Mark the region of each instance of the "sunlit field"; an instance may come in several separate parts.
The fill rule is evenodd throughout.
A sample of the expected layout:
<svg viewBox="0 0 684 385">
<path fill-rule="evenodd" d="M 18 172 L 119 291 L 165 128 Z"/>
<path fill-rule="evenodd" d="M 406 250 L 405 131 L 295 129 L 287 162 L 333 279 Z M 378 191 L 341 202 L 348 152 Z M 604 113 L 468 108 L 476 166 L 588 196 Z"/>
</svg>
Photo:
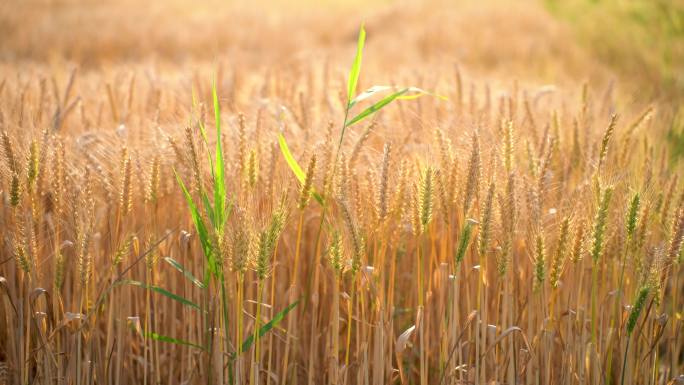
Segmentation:
<svg viewBox="0 0 684 385">
<path fill-rule="evenodd" d="M 223 1 L 5 0 L 0 11 L 0 385 L 192 384 L 269 385 L 637 384 L 668 385 L 684 384 L 684 4 L 664 1 L 350 1 Z"/>
</svg>

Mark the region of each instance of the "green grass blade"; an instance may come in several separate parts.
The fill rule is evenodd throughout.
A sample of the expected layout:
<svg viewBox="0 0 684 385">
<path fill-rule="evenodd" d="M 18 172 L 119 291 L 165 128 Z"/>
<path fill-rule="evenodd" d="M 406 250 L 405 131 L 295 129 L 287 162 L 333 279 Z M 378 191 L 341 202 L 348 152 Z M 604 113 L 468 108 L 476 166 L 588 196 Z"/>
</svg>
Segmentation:
<svg viewBox="0 0 684 385">
<path fill-rule="evenodd" d="M 179 262 L 174 259 L 170 257 L 165 257 L 164 260 L 173 267 L 180 272 L 193 283 L 193 284 L 202 289 L 206 286 L 199 280 L 190 272 L 183 267 Z"/>
<path fill-rule="evenodd" d="M 278 140 L 281 151 L 288 165 L 298 179 L 301 184 L 305 183 L 306 176 L 303 170 L 294 157 L 291 152 L 282 133 L 278 133 Z M 312 195 L 319 204 L 323 205 L 324 203 L 322 196 L 312 189 Z"/>
<path fill-rule="evenodd" d="M 363 24 L 362 24 L 360 28 L 358 39 L 356 55 L 352 66 L 349 74 L 348 85 L 348 103 L 351 103 L 354 94 L 355 94 L 360 73 L 362 61 L 362 54 L 365 42 L 366 33 Z"/>
<path fill-rule="evenodd" d="M 286 315 L 298 305 L 299 300 L 297 300 L 275 315 L 275 317 L 258 329 L 260 339 L 263 336 L 280 322 L 284 319 L 285 315 Z M 251 335 L 245 339 L 243 343 L 241 352 L 247 351 L 252 345 L 254 343 L 255 335 Z"/>
<path fill-rule="evenodd" d="M 207 229 L 195 204 L 192 198 L 177 172 L 174 170 L 177 181 L 181 188 L 188 205 L 190 209 L 192 218 L 198 234 L 205 257 L 210 270 L 216 277 L 218 273 L 218 268 L 213 254 L 213 250 Z"/>
<path fill-rule="evenodd" d="M 191 347 L 196 348 L 201 350 L 205 350 L 203 346 L 190 342 L 163 335 L 158 334 L 153 332 L 142 333 L 144 336 L 153 340 L 158 341 L 170 343 L 178 345 L 182 345 Z"/>
<path fill-rule="evenodd" d="M 389 86 L 384 86 L 376 85 L 367 89 L 355 97 L 351 102 L 352 106 L 379 93 L 381 93 L 390 90 L 394 89 L 397 87 Z"/>
<path fill-rule="evenodd" d="M 324 205 L 324 201 L 322 196 L 312 189 L 311 193 L 314 198 L 319 204 Z"/>
<path fill-rule="evenodd" d="M 207 214 L 207 216 L 214 227 L 215 229 L 217 224 L 216 223 L 214 207 L 212 205 L 206 192 L 202 190 L 201 196 L 204 207 Z"/>
<path fill-rule="evenodd" d="M 278 135 L 278 140 L 281 151 L 288 165 L 298 179 L 300 183 L 304 183 L 306 178 L 304 171 L 293 156 L 286 142 L 284 135 L 280 132 Z"/>
<path fill-rule="evenodd" d="M 445 96 L 416 87 L 408 87 L 407 93 L 412 93 L 407 95 L 403 95 L 397 98 L 399 100 L 409 100 L 416 99 L 423 96 L 431 96 L 439 99 L 445 101 L 449 99 Z"/>
<path fill-rule="evenodd" d="M 218 231 L 222 229 L 224 222 L 225 207 L 226 195 L 224 177 L 224 166 L 222 149 L 221 128 L 220 120 L 221 120 L 219 100 L 218 99 L 216 83 L 213 83 L 212 92 L 215 117 L 216 137 L 216 150 L 214 166 L 214 209 L 215 213 L 214 217 L 215 227 Z"/>
<path fill-rule="evenodd" d="M 347 122 L 346 127 L 348 127 L 370 116 L 378 111 L 399 97 L 407 93 L 409 89 L 405 88 L 392 94 L 387 96 L 369 107 Z"/>
<path fill-rule="evenodd" d="M 185 305 L 196 309 L 201 310 L 200 306 L 189 300 L 185 298 L 170 292 L 167 290 L 157 286 L 149 285 L 139 281 L 131 280 L 123 280 L 120 284 L 135 286 L 151 290 L 155 292 L 163 295 L 171 299 L 179 302 Z"/>
<path fill-rule="evenodd" d="M 369 88 L 355 97 L 350 104 L 350 108 L 360 102 L 378 94 L 391 90 L 399 90 L 404 88 L 393 86 L 384 86 L 376 85 Z M 410 100 L 419 98 L 423 96 L 432 96 L 442 100 L 449 100 L 446 96 L 441 95 L 416 87 L 407 87 L 407 93 L 396 98 L 398 100 Z"/>
</svg>

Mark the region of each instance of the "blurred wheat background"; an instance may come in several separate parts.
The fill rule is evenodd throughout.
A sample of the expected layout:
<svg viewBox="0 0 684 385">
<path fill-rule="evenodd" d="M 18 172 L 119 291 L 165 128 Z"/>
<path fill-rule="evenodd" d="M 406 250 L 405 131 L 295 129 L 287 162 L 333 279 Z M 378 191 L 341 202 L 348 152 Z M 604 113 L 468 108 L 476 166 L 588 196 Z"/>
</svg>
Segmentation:
<svg viewBox="0 0 684 385">
<path fill-rule="evenodd" d="M 333 1 L 185 1 L 5 0 L 0 7 L 0 384 L 424 384 L 676 384 L 684 382 L 684 188 L 681 157 L 684 153 L 684 4 L 680 1 Z M 357 93 L 376 85 L 415 86 L 431 94 L 395 102 L 345 130 L 344 122 L 378 100 L 375 96 L 349 108 L 348 79 L 362 23 L 367 35 Z"/>
</svg>

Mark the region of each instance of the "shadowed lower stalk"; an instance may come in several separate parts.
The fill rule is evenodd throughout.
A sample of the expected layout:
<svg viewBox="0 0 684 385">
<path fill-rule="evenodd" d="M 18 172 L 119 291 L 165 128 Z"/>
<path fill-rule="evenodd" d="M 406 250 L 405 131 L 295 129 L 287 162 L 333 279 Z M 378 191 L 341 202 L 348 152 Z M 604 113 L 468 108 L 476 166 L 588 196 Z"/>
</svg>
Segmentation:
<svg viewBox="0 0 684 385">
<path fill-rule="evenodd" d="M 424 249 L 427 247 L 423 245 L 423 247 L 418 246 L 417 251 L 418 256 L 417 263 L 417 271 L 418 285 L 417 283 L 418 307 L 419 331 L 419 343 L 420 359 L 419 363 L 420 371 L 420 381 L 421 385 L 427 385 L 427 372 L 426 363 L 425 340 L 425 327 L 424 300 L 423 279 Z M 419 236 L 419 243 L 427 243 L 426 236 Z"/>
<path fill-rule="evenodd" d="M 340 314 L 339 308 L 340 282 L 339 276 L 336 274 L 334 278 L 333 289 L 333 303 L 332 308 L 333 312 L 332 317 L 332 337 L 333 341 L 332 346 L 332 354 L 330 372 L 330 385 L 339 385 L 339 334 L 340 324 L 339 320 Z"/>
<path fill-rule="evenodd" d="M 598 329 L 597 316 L 598 284 L 598 277 L 599 261 L 600 257 L 603 252 L 606 226 L 608 211 L 608 207 L 612 194 L 613 190 L 611 186 L 604 188 L 600 196 L 599 206 L 595 217 L 593 233 L 593 241 L 591 250 L 592 262 L 593 260 L 592 269 L 591 304 L 591 340 L 595 351 L 598 352 L 597 329 Z"/>
<path fill-rule="evenodd" d="M 626 327 L 627 331 L 627 341 L 623 360 L 621 380 L 621 385 L 624 385 L 626 369 L 626 366 L 630 342 L 632 333 L 636 326 L 639 316 L 645 305 L 645 303 L 651 289 L 648 284 L 640 288 L 638 293 L 634 304 L 630 312 Z"/>
<path fill-rule="evenodd" d="M 428 385 L 426 340 L 425 339 L 425 330 L 426 326 L 424 308 L 424 271 L 425 255 L 428 251 L 429 231 L 429 225 L 432 218 L 433 200 L 433 171 L 431 167 L 426 167 L 421 176 L 418 194 L 419 214 L 417 254 L 418 254 L 418 311 L 420 323 L 419 329 L 420 370 L 421 385 Z"/>
<path fill-rule="evenodd" d="M 620 273 L 618 285 L 618 290 L 616 294 L 614 315 L 611 321 L 611 329 L 614 328 L 616 323 L 620 324 L 620 311 L 622 304 L 623 291 L 625 270 L 631 243 L 635 234 L 640 204 L 640 196 L 638 192 L 632 197 L 625 221 L 626 225 L 626 237 L 620 257 Z M 613 351 L 612 344 L 609 344 L 608 348 L 607 367 L 605 381 L 607 385 L 611 385 L 612 373 L 612 359 Z M 615 337 L 619 346 L 620 336 L 619 332 L 616 332 Z M 624 371 L 624 363 L 623 368 Z"/>
<path fill-rule="evenodd" d="M 328 252 L 329 254 L 329 261 L 334 272 L 332 318 L 331 317 L 332 341 L 332 352 L 331 356 L 329 382 L 332 385 L 339 385 L 339 334 L 340 324 L 339 319 L 340 315 L 339 302 L 341 273 L 343 273 L 343 254 L 341 238 L 339 232 L 335 230 L 333 233 Z"/>
<path fill-rule="evenodd" d="M 355 300 L 356 289 L 357 279 L 357 275 L 353 273 L 351 281 L 351 292 L 348 301 L 347 333 L 346 337 L 345 350 L 345 371 L 344 384 L 347 384 L 348 379 L 349 375 L 349 364 L 351 349 L 352 320 L 354 300 Z"/>
<path fill-rule="evenodd" d="M 276 242 L 276 245 L 274 246 L 273 259 L 273 268 L 270 280 L 271 280 L 270 297 L 271 310 L 270 314 L 273 318 L 273 314 L 276 304 L 275 300 L 276 296 L 275 290 L 276 284 L 276 272 L 278 249 L 279 242 Z M 268 365 L 268 371 L 273 372 L 272 364 L 273 362 L 273 334 L 271 333 L 268 340 L 268 357 L 267 361 Z M 269 374 L 266 378 L 266 385 L 270 385 L 271 380 L 271 376 Z"/>
<path fill-rule="evenodd" d="M 263 284 L 263 280 L 259 280 L 257 283 L 257 291 L 255 323 L 254 330 L 255 330 L 254 337 L 255 343 L 253 362 L 253 366 L 251 382 L 253 384 L 259 384 L 260 356 L 261 358 L 260 351 L 260 331 L 259 333 L 261 314 L 262 300 Z"/>
<path fill-rule="evenodd" d="M 243 367 L 240 355 L 242 352 L 242 346 L 240 342 L 243 340 L 243 327 L 244 317 L 242 307 L 244 292 L 244 272 L 238 270 L 237 274 L 236 285 L 237 285 L 236 292 L 235 312 L 236 320 L 236 351 L 237 357 L 235 371 L 235 380 L 236 384 L 241 384 L 243 374 L 242 371 Z"/>
<path fill-rule="evenodd" d="M 299 258 L 301 243 L 304 214 L 303 210 L 300 210 L 300 214 L 297 227 L 297 236 L 296 241 L 294 262 L 290 279 L 291 284 L 289 288 L 290 296 L 290 303 L 296 298 L 297 276 L 299 265 Z M 286 385 L 288 376 L 287 373 L 289 365 L 289 359 L 291 348 L 292 332 L 287 333 L 283 363 L 283 369 L 281 381 L 282 381 L 283 385 Z M 288 331 L 292 330 L 296 320 L 296 311 L 288 319 Z"/>
</svg>

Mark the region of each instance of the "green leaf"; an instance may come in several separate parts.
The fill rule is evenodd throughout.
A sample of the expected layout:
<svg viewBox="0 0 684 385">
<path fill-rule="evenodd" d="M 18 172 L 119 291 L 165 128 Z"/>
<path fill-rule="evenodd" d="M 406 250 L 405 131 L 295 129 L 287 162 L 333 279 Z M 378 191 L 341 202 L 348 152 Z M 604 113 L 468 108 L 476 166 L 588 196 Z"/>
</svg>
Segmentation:
<svg viewBox="0 0 684 385">
<path fill-rule="evenodd" d="M 423 96 L 432 96 L 445 101 L 449 99 L 445 96 L 441 95 L 416 87 L 408 87 L 408 92 L 413 94 L 400 96 L 396 99 L 401 100 L 409 100 L 416 99 Z"/>
<path fill-rule="evenodd" d="M 201 311 L 201 307 L 193 302 L 185 298 L 178 295 L 172 293 L 160 287 L 146 284 L 142 282 L 133 280 L 123 280 L 120 284 L 135 286 L 151 290 L 183 304 Z"/>
<path fill-rule="evenodd" d="M 360 28 L 358 39 L 357 50 L 355 58 L 349 74 L 348 85 L 348 103 L 351 103 L 353 96 L 356 91 L 358 80 L 360 73 L 362 61 L 362 54 L 365 41 L 366 34 L 363 23 Z"/>
<path fill-rule="evenodd" d="M 345 127 L 348 127 L 362 120 L 375 113 L 399 97 L 407 93 L 410 88 L 405 88 L 392 94 L 387 96 L 366 109 L 349 121 L 347 122 Z"/>
<path fill-rule="evenodd" d="M 297 300 L 275 315 L 275 317 L 258 329 L 260 339 L 263 336 L 280 322 L 284 319 L 285 315 L 286 315 L 297 306 L 300 301 Z M 244 352 L 248 350 L 254 342 L 255 335 L 251 335 L 243 341 L 241 352 Z"/>
<path fill-rule="evenodd" d="M 304 184 L 306 176 L 304 172 L 301 167 L 293 156 L 287 144 L 283 134 L 279 132 L 278 136 L 278 140 L 281 151 L 287 163 L 301 184 Z M 319 194 L 312 188 L 312 195 L 319 204 L 323 205 L 324 203 L 322 196 Z"/>
<path fill-rule="evenodd" d="M 214 81 L 212 89 L 213 101 L 215 117 L 216 137 L 216 150 L 214 166 L 214 209 L 215 213 L 214 218 L 214 225 L 217 230 L 221 230 L 223 226 L 224 222 L 226 196 L 224 176 L 224 166 L 222 150 L 222 146 L 220 117 L 220 107 L 217 92 L 216 84 Z"/>
<path fill-rule="evenodd" d="M 350 102 L 349 107 L 353 106 L 357 103 L 362 101 L 370 97 L 382 92 L 394 89 L 396 87 L 390 86 L 380 86 L 376 85 L 369 88 L 358 95 Z"/>
<path fill-rule="evenodd" d="M 190 342 L 163 335 L 158 334 L 153 332 L 142 333 L 144 336 L 153 340 L 164 342 L 171 343 L 178 345 L 183 345 L 195 348 L 202 350 L 205 350 L 203 346 Z"/>
<path fill-rule="evenodd" d="M 278 135 L 278 140 L 281 151 L 283 154 L 288 165 L 295 175 L 299 181 L 303 184 L 306 177 L 304 171 L 293 156 L 286 142 L 284 135 L 280 132 Z"/>
<path fill-rule="evenodd" d="M 179 184 L 183 192 L 185 198 L 190 209 L 192 218 L 196 228 L 207 263 L 210 270 L 215 276 L 218 276 L 218 267 L 213 254 L 213 248 L 210 241 L 208 232 L 197 207 L 183 182 L 180 177 L 174 169 L 174 173 Z"/>
<path fill-rule="evenodd" d="M 351 102 L 349 106 L 350 108 L 360 102 L 378 94 L 391 90 L 400 90 L 404 88 L 407 88 L 407 94 L 397 97 L 396 100 L 412 100 L 426 95 L 433 96 L 442 100 L 448 100 L 447 97 L 416 87 L 405 87 L 387 86 L 376 85 L 369 88 L 355 97 Z"/>
<path fill-rule="evenodd" d="M 194 284 L 198 287 L 204 289 L 205 285 L 195 277 L 192 273 L 188 271 L 177 261 L 170 257 L 165 257 L 164 260 L 173 267 L 180 272 Z"/>
<path fill-rule="evenodd" d="M 216 226 L 216 221 L 214 216 L 215 214 L 214 209 L 212 205 L 206 192 L 206 191 L 202 190 L 201 195 L 202 200 L 207 216 L 214 227 Z"/>
</svg>

